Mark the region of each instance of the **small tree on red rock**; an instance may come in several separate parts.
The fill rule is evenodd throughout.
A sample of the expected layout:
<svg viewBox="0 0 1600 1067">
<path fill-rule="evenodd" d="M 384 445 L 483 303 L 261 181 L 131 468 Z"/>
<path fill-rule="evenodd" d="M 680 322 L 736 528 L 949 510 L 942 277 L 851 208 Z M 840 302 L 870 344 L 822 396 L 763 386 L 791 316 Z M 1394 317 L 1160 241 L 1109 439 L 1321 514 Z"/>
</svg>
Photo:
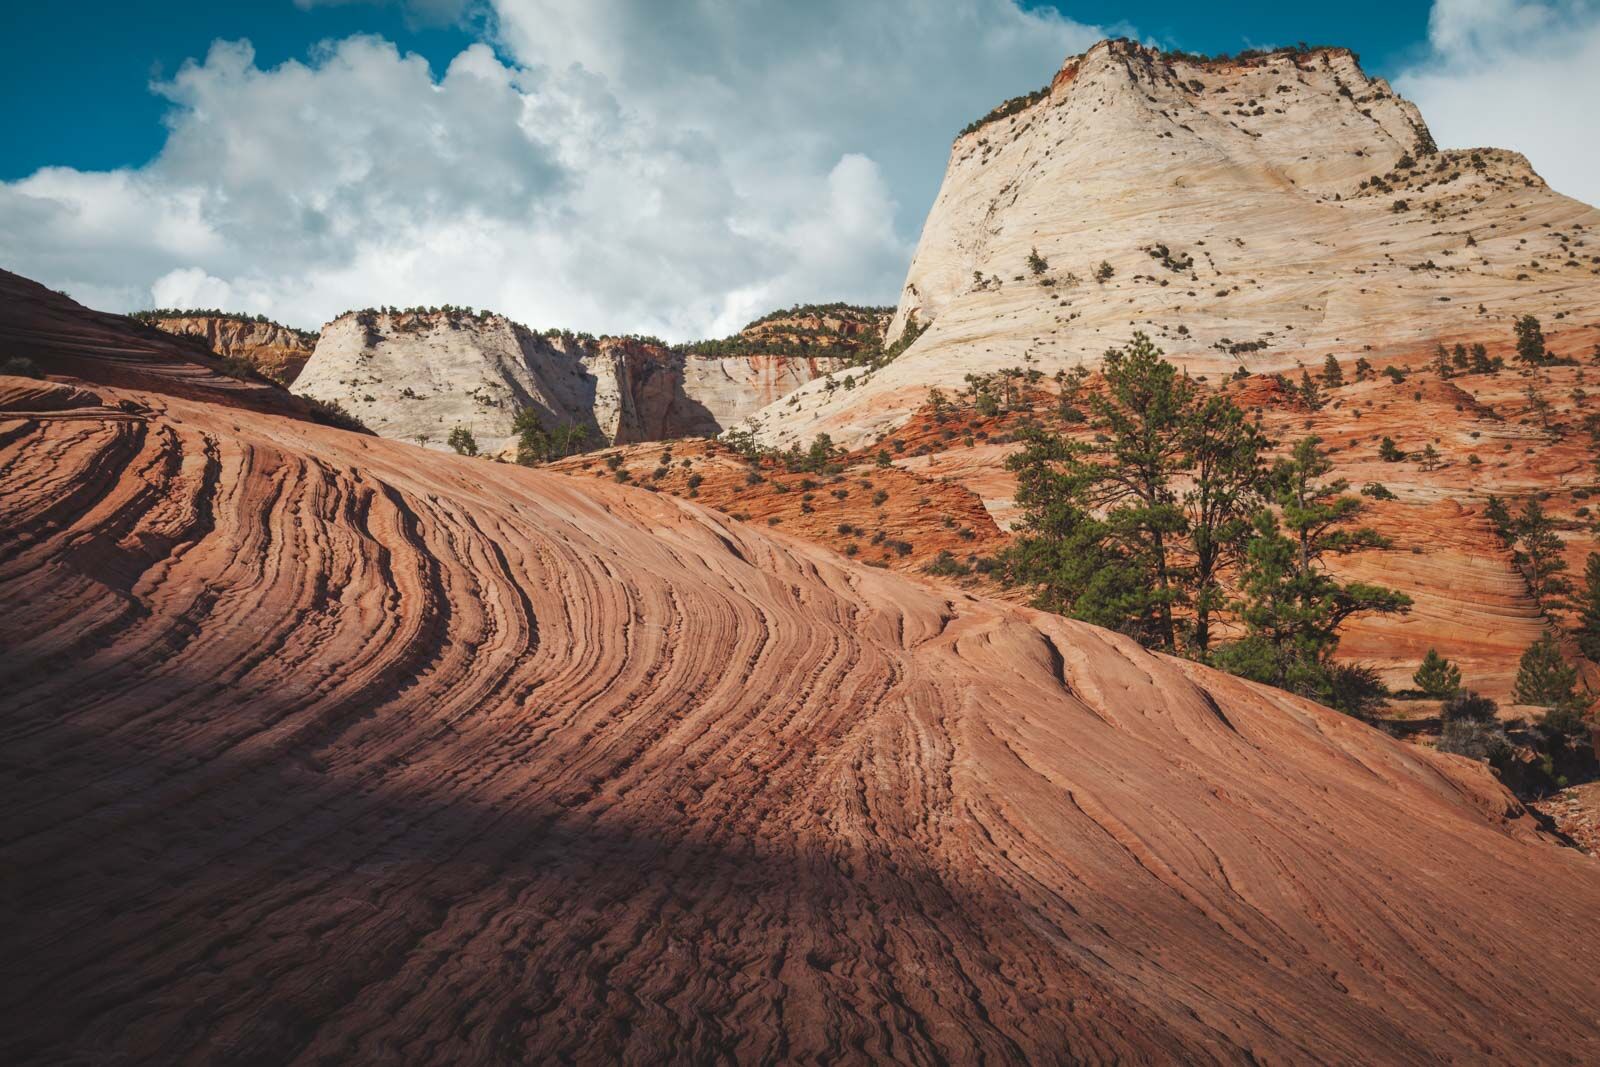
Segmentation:
<svg viewBox="0 0 1600 1067">
<path fill-rule="evenodd" d="M 1436 649 L 1430 648 L 1412 678 L 1417 688 L 1430 697 L 1437 699 L 1445 699 L 1459 691 L 1461 684 L 1461 672 L 1459 667 L 1440 655 Z"/>
<path fill-rule="evenodd" d="M 1516 539 L 1513 554 L 1514 561 L 1523 574 L 1536 605 L 1542 613 L 1548 614 L 1560 606 L 1563 598 L 1572 592 L 1572 583 L 1563 575 L 1568 566 L 1563 554 L 1565 545 L 1555 530 L 1553 523 L 1535 498 L 1530 498 L 1513 523 Z"/>
<path fill-rule="evenodd" d="M 1522 655 L 1514 685 L 1514 698 L 1517 703 L 1549 707 L 1563 707 L 1576 704 L 1577 670 L 1566 662 L 1553 633 L 1547 631 Z"/>
</svg>

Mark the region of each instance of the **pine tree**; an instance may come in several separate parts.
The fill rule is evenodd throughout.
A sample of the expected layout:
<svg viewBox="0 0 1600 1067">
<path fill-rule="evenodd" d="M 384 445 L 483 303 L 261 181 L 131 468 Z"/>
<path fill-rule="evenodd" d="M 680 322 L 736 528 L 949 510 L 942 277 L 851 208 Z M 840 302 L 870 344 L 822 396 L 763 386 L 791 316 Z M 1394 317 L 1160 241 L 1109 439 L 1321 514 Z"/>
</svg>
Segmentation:
<svg viewBox="0 0 1600 1067">
<path fill-rule="evenodd" d="M 1017 499 L 1024 513 L 1020 537 L 1000 557 L 1002 580 L 1034 587 L 1036 605 L 1127 633 L 1150 647 L 1178 649 L 1177 611 L 1192 602 L 1196 619 L 1186 641 L 1189 651 L 1202 656 L 1211 641 L 1210 618 L 1225 603 L 1220 576 L 1239 557 L 1258 498 L 1263 440 L 1258 427 L 1224 396 L 1202 398 L 1195 384 L 1180 373 L 1142 333 L 1124 349 L 1108 351 L 1103 363 L 1106 390 L 1083 398 L 1092 439 L 1083 444 L 1035 430 L 1007 464 L 1018 476 Z"/>
<path fill-rule="evenodd" d="M 1508 547 L 1514 543 L 1516 535 L 1512 518 L 1503 499 L 1491 494 L 1487 499 L 1484 514 L 1502 543 Z"/>
<path fill-rule="evenodd" d="M 1525 315 L 1517 319 L 1514 327 L 1516 336 L 1516 347 L 1518 358 L 1529 365 L 1542 365 L 1550 361 L 1541 325 L 1538 319 L 1532 315 Z"/>
<path fill-rule="evenodd" d="M 1458 342 L 1454 347 L 1452 358 L 1452 365 L 1456 370 L 1464 371 L 1469 368 L 1469 360 L 1467 350 L 1464 344 Z"/>
<path fill-rule="evenodd" d="M 1369 361 L 1364 357 L 1358 357 L 1355 367 L 1357 379 L 1363 381 L 1374 377 L 1375 373 L 1374 369 Z"/>
<path fill-rule="evenodd" d="M 1529 498 L 1513 525 L 1516 538 L 1513 554 L 1514 562 L 1522 573 L 1538 609 L 1546 614 L 1560 606 L 1561 599 L 1572 592 L 1572 584 L 1563 574 L 1568 568 L 1564 555 L 1564 543 L 1555 531 L 1553 523 L 1535 498 Z"/>
<path fill-rule="evenodd" d="M 1441 379 L 1449 379 L 1452 375 L 1449 353 L 1443 342 L 1437 344 L 1434 362 L 1434 368 Z"/>
<path fill-rule="evenodd" d="M 997 557 L 1001 578 L 1006 584 L 1031 586 L 1034 606 L 1127 633 L 1130 621 L 1143 613 L 1144 582 L 1104 522 L 1091 513 L 1088 501 L 1094 476 L 1085 446 L 1036 429 L 1030 433 L 1023 448 L 1006 461 L 1017 478 L 1016 500 L 1024 515 L 1015 541 Z"/>
<path fill-rule="evenodd" d="M 1193 624 L 1188 637 L 1189 651 L 1197 659 L 1206 659 L 1211 645 L 1211 616 L 1228 604 L 1221 574 L 1241 560 L 1250 533 L 1252 516 L 1260 510 L 1263 475 L 1262 452 L 1268 444 L 1257 420 L 1249 420 L 1238 406 L 1225 396 L 1215 395 L 1192 407 L 1186 418 L 1184 468 L 1192 477 L 1191 487 L 1183 494 L 1182 502 L 1186 518 L 1189 550 L 1194 562 L 1187 575 L 1192 593 Z"/>
<path fill-rule="evenodd" d="M 1298 389 L 1298 395 L 1307 408 L 1313 411 L 1319 410 L 1323 405 L 1323 399 L 1321 391 L 1316 381 L 1303 368 Z"/>
<path fill-rule="evenodd" d="M 1274 465 L 1272 481 L 1282 520 L 1270 510 L 1259 513 L 1241 572 L 1242 600 L 1238 610 L 1249 636 L 1222 651 L 1218 658 L 1225 669 L 1354 710 L 1351 703 L 1359 697 L 1341 691 L 1350 674 L 1331 662 L 1343 624 L 1354 615 L 1370 613 L 1407 613 L 1412 601 L 1402 593 L 1367 583 L 1340 583 L 1326 571 L 1326 558 L 1388 544 L 1374 529 L 1353 526 L 1365 506 L 1360 498 L 1348 494 L 1346 480 L 1321 481 L 1333 468 L 1315 436 L 1298 441 L 1291 455 Z M 1379 688 L 1373 680 L 1367 690 Z"/>
<path fill-rule="evenodd" d="M 1522 655 L 1514 685 L 1514 698 L 1517 703 L 1549 707 L 1569 706 L 1576 703 L 1575 687 L 1577 678 L 1576 669 L 1567 663 L 1553 634 L 1547 631 Z"/>
<path fill-rule="evenodd" d="M 1334 355 L 1330 352 L 1325 359 L 1322 376 L 1323 384 L 1330 389 L 1341 387 L 1344 383 L 1342 368 Z"/>
<path fill-rule="evenodd" d="M 1593 661 L 1600 662 L 1600 553 L 1590 552 L 1586 561 L 1584 584 L 1576 604 L 1579 614 L 1577 640 L 1582 654 Z"/>
<path fill-rule="evenodd" d="M 447 444 L 459 454 L 469 456 L 478 456 L 479 448 L 472 432 L 464 426 L 458 426 L 452 430 L 447 439 Z"/>
<path fill-rule="evenodd" d="M 532 466 L 548 462 L 552 457 L 552 441 L 536 411 L 531 408 L 524 408 L 514 417 L 513 430 L 518 436 L 516 459 L 519 465 Z"/>
<path fill-rule="evenodd" d="M 1399 462 L 1405 459 L 1406 455 L 1396 444 L 1391 437 L 1385 436 L 1381 440 L 1379 450 L 1379 457 L 1386 462 Z"/>
<path fill-rule="evenodd" d="M 1474 343 L 1471 349 L 1471 371 L 1475 374 L 1492 373 L 1496 368 L 1495 363 L 1490 360 L 1485 346 L 1481 343 Z"/>
<path fill-rule="evenodd" d="M 1458 666 L 1443 657 L 1434 649 L 1430 647 L 1412 679 L 1420 691 L 1435 699 L 1445 699 L 1452 696 L 1461 689 L 1461 672 Z"/>
</svg>

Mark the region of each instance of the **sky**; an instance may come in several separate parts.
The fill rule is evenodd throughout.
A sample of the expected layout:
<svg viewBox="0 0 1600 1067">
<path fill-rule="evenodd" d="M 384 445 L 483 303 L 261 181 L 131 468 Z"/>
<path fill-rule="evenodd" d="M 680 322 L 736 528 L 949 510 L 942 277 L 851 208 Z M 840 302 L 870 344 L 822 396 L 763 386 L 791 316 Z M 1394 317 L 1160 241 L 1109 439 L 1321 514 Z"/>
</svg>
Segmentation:
<svg viewBox="0 0 1600 1067">
<path fill-rule="evenodd" d="M 671 340 L 726 334 L 771 308 L 814 299 L 893 303 L 944 168 L 953 132 L 1003 99 L 1045 84 L 1065 57 L 1108 35 L 1208 53 L 1299 42 L 1345 45 L 1420 106 L 1441 147 L 1499 146 L 1520 150 L 1558 191 L 1600 203 L 1600 144 L 1591 110 L 1600 97 L 1600 0 L 1347 0 L 1337 5 L 1056 0 L 298 0 L 81 2 L 70 5 L 7 5 L 0 17 L 0 76 L 9 136 L 0 140 L 0 264 L 108 311 L 179 305 L 255 312 L 308 329 L 353 306 L 457 303 L 500 310 L 534 326 L 658 334 Z"/>
</svg>

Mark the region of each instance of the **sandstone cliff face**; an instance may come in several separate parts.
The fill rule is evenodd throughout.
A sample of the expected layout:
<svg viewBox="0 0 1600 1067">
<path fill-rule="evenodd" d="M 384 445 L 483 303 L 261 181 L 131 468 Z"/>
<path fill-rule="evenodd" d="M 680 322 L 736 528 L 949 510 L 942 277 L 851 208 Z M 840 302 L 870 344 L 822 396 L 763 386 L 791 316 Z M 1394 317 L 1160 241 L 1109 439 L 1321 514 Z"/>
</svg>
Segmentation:
<svg viewBox="0 0 1600 1067">
<path fill-rule="evenodd" d="M 1097 362 L 1104 350 L 1143 329 L 1196 373 L 1278 369 L 1317 363 L 1329 352 L 1377 357 L 1440 337 L 1498 328 L 1524 313 L 1589 322 L 1600 319 L 1600 211 L 1550 191 L 1519 155 L 1495 150 L 1436 152 L 1419 112 L 1340 49 L 1278 55 L 1240 63 L 1195 63 L 1122 42 L 1104 42 L 1068 61 L 1045 97 L 1017 113 L 985 124 L 955 141 L 941 193 L 929 216 L 888 335 L 894 340 L 914 321 L 928 330 L 900 359 L 841 393 L 812 384 L 755 416 L 758 437 L 779 445 L 827 431 L 844 444 L 857 444 L 900 423 L 931 386 L 960 387 L 965 374 L 1027 363 L 1045 371 Z M 1046 266 L 1036 275 L 1028 259 L 1035 248 Z M 1097 282 L 1101 262 L 1114 272 Z"/>
<path fill-rule="evenodd" d="M 0 642 L 4 656 L 0 861 L 15 979 L 0 989 L 0 1052 L 11 1063 L 251 1061 L 644 1062 L 893 1060 L 907 1062 L 1596 1062 L 1592 991 L 1600 935 L 1600 866 L 1544 837 L 1481 765 L 1412 748 L 1327 709 L 1147 651 L 1101 630 L 878 571 L 658 493 L 452 456 L 184 396 L 94 384 L 104 368 L 86 357 L 79 384 L 0 377 Z"/>
<path fill-rule="evenodd" d="M 839 365 L 837 360 L 764 355 L 721 357 L 697 356 L 639 339 L 536 333 L 500 315 L 368 312 L 348 313 L 325 326 L 309 363 L 295 383 L 296 392 L 342 403 L 377 433 L 442 449 L 450 432 L 459 425 L 471 430 L 483 452 L 498 453 L 512 445 L 512 424 L 518 410 L 534 408 L 547 426 L 582 425 L 591 430 L 591 443 L 610 444 L 718 433 L 750 412 Z"/>
<path fill-rule="evenodd" d="M 171 334 L 198 338 L 219 355 L 244 361 L 265 376 L 285 386 L 291 385 L 311 356 L 315 343 L 315 336 L 275 323 L 218 315 L 153 316 L 148 323 Z"/>
</svg>

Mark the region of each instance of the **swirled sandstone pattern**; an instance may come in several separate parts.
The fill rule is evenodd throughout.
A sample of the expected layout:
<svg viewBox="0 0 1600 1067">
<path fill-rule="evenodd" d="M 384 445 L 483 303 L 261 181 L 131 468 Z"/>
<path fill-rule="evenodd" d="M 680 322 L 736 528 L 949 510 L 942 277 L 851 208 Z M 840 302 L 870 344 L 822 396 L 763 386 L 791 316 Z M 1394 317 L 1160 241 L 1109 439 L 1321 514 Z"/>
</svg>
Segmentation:
<svg viewBox="0 0 1600 1067">
<path fill-rule="evenodd" d="M 486 1062 L 528 1060 L 1046 1060 L 1596 1062 L 1593 966 L 1600 943 L 1600 867 L 1532 831 L 1518 806 L 1475 764 L 1406 747 L 1328 710 L 1167 658 L 1085 625 L 926 587 L 661 495 L 418 449 L 197 400 L 103 387 L 0 378 L 0 712 L 7 979 L 0 993 L 0 1053 L 7 1062 Z"/>
</svg>

